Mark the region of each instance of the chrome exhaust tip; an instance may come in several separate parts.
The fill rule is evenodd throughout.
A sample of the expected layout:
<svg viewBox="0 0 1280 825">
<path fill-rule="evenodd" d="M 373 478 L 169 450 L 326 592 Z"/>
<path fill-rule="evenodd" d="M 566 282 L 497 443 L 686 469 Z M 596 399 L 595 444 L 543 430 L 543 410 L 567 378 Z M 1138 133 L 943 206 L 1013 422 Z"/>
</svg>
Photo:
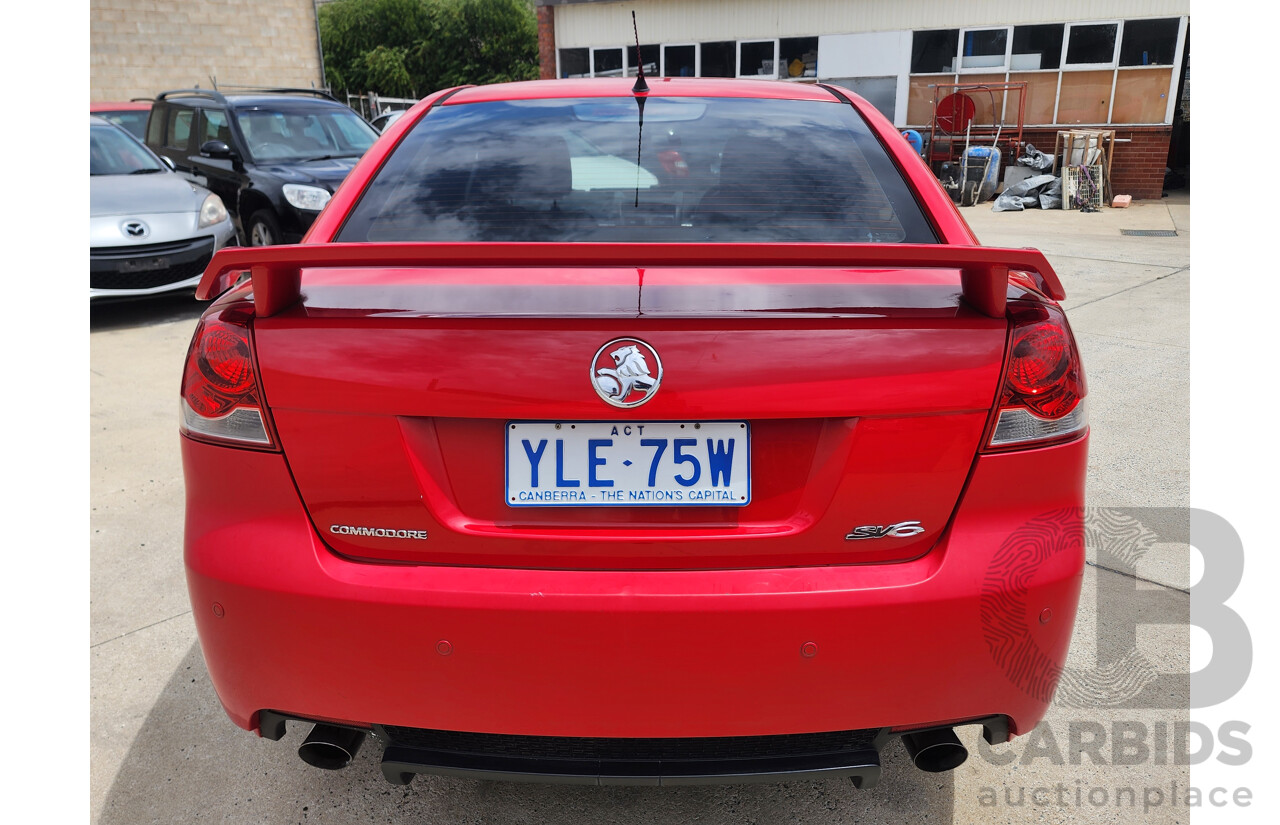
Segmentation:
<svg viewBox="0 0 1280 825">
<path fill-rule="evenodd" d="M 932 773 L 951 771 L 966 761 L 968 753 L 951 728 L 942 728 L 902 734 L 902 740 L 908 754 L 917 768 Z"/>
<path fill-rule="evenodd" d="M 308 764 L 318 768 L 329 770 L 338 770 L 349 765 L 358 752 L 366 736 L 365 731 L 322 724 L 316 724 L 298 750 L 299 757 Z"/>
</svg>

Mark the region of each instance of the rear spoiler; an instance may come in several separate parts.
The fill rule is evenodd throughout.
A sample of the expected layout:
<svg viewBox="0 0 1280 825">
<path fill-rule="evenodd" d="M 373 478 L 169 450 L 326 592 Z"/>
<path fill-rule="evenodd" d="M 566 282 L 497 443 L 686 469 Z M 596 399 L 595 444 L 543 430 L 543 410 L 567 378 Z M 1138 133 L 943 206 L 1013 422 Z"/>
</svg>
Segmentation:
<svg viewBox="0 0 1280 825">
<path fill-rule="evenodd" d="M 1043 254 L 1037 250 L 931 244 L 766 244 L 458 243 L 335 243 L 223 249 L 215 254 L 196 289 L 196 298 L 208 301 L 233 286 L 246 271 L 251 276 L 256 315 L 271 316 L 296 303 L 301 298 L 301 269 L 315 268 L 451 266 L 658 266 L 681 265 L 726 266 L 833 266 L 849 268 L 960 268 L 963 299 L 973 308 L 989 317 L 1004 318 L 1009 270 L 1027 272 L 1050 299 L 1061 300 L 1066 296 L 1058 277 Z"/>
</svg>

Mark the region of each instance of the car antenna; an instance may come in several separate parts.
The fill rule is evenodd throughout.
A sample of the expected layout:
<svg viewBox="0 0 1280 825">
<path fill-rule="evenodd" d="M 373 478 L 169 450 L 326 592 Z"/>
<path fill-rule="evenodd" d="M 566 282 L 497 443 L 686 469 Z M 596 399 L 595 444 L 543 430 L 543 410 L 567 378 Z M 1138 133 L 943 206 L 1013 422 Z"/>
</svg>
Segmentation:
<svg viewBox="0 0 1280 825">
<path fill-rule="evenodd" d="M 633 31 L 636 43 L 637 79 L 631 91 L 636 97 L 639 113 L 639 119 L 637 149 L 635 199 L 634 207 L 638 208 L 640 166 L 643 131 L 643 116 L 646 99 L 645 95 L 650 91 L 645 79 L 642 58 L 634 9 L 631 13 L 633 24 Z"/>
<path fill-rule="evenodd" d="M 635 13 L 633 9 L 631 13 L 636 44 L 637 68 L 638 72 L 637 79 L 632 89 L 632 93 L 638 95 L 647 93 L 649 90 L 644 73 L 644 63 L 642 58 Z"/>
</svg>

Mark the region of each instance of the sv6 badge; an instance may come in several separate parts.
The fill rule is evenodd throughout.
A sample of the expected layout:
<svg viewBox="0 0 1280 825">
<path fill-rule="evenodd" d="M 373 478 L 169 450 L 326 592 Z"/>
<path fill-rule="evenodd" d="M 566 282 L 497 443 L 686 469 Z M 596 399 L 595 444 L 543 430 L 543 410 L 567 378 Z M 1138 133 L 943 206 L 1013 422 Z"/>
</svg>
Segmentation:
<svg viewBox="0 0 1280 825">
<path fill-rule="evenodd" d="M 921 534 L 924 530 L 919 521 L 906 521 L 885 526 L 876 525 L 858 526 L 845 536 L 846 540 L 874 539 L 888 537 L 909 537 Z"/>
</svg>

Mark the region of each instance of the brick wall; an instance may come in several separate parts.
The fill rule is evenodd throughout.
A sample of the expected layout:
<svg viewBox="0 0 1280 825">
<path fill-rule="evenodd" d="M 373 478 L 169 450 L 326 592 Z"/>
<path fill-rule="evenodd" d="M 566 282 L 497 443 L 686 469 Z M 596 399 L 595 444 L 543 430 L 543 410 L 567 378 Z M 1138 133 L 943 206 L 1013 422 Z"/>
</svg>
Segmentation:
<svg viewBox="0 0 1280 825">
<path fill-rule="evenodd" d="M 91 55 L 91 101 L 115 101 L 152 96 L 165 89 L 194 87 L 211 88 L 215 76 L 219 85 L 322 87 L 314 0 L 200 0 L 90 0 Z"/>
<path fill-rule="evenodd" d="M 556 53 L 554 19 L 554 6 L 543 5 L 536 8 L 540 73 L 540 79 L 556 79 Z"/>
<path fill-rule="evenodd" d="M 1116 142 L 1112 156 L 1111 189 L 1114 194 L 1128 194 L 1137 199 L 1161 199 L 1172 130 L 1171 126 L 1131 127 L 1117 126 L 1115 130 L 1117 140 L 1127 138 L 1130 142 Z M 1053 153 L 1058 129 L 1025 129 L 1022 137 L 1044 153 Z"/>
</svg>

